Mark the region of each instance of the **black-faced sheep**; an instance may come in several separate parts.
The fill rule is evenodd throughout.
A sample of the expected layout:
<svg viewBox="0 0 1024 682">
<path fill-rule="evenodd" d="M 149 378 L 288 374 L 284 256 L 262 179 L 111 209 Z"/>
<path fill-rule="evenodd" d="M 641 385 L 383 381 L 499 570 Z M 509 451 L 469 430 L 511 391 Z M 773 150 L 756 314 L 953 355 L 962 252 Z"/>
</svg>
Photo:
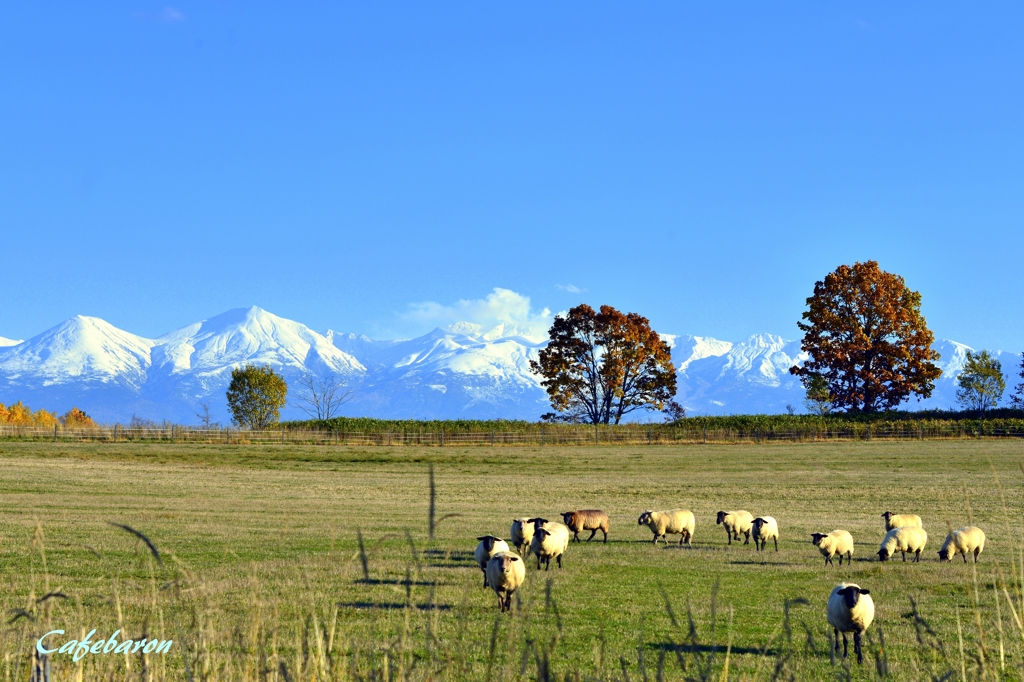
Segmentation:
<svg viewBox="0 0 1024 682">
<path fill-rule="evenodd" d="M 923 527 L 921 517 L 915 514 L 895 514 L 889 510 L 880 514 L 884 520 L 885 529 L 887 532 L 895 528 L 912 526 Z"/>
<path fill-rule="evenodd" d="M 509 552 L 508 544 L 502 539 L 491 535 L 486 535 L 476 538 L 480 541 L 474 552 L 474 558 L 484 574 L 484 588 L 487 588 L 486 570 L 490 558 L 499 552 Z"/>
<path fill-rule="evenodd" d="M 733 539 L 739 540 L 741 534 L 745 536 L 744 544 L 749 544 L 752 527 L 753 518 L 751 514 L 744 510 L 737 511 L 718 511 L 716 524 L 723 525 L 727 533 L 728 544 L 732 544 Z"/>
<path fill-rule="evenodd" d="M 695 526 L 695 516 L 688 510 L 654 511 L 646 510 L 638 518 L 638 525 L 646 525 L 653 534 L 653 544 L 657 544 L 659 538 L 664 538 L 667 545 L 667 534 L 680 534 L 679 544 L 682 545 L 685 541 L 688 546 L 692 546 L 692 538 Z"/>
<path fill-rule="evenodd" d="M 825 558 L 825 565 L 832 564 L 832 558 L 838 554 L 841 567 L 845 555 L 848 565 L 852 560 L 854 545 L 852 536 L 847 530 L 834 530 L 828 534 L 816 533 L 811 534 L 813 544 L 818 547 L 820 552 Z"/>
<path fill-rule="evenodd" d="M 924 529 L 914 526 L 893 528 L 888 532 L 880 546 L 878 556 L 881 561 L 886 561 L 898 551 L 903 555 L 903 561 L 906 561 L 906 553 L 909 552 L 915 555 L 915 562 L 919 562 L 921 553 L 927 542 L 927 534 Z"/>
<path fill-rule="evenodd" d="M 778 545 L 779 531 L 777 521 L 771 516 L 753 518 L 752 525 L 752 533 L 755 544 L 755 549 L 759 552 L 764 551 L 767 540 L 772 539 L 774 542 L 776 552 L 778 552 Z"/>
<path fill-rule="evenodd" d="M 985 547 L 986 535 L 979 527 L 969 526 L 954 531 L 946 536 L 945 540 L 938 553 L 940 561 L 948 561 L 958 554 L 962 555 L 965 564 L 967 561 L 967 554 L 973 553 L 975 564 L 978 560 L 978 557 Z"/>
<path fill-rule="evenodd" d="M 861 637 L 874 619 L 874 605 L 869 591 L 851 583 L 841 583 L 832 590 L 827 603 L 827 618 L 834 631 L 835 653 L 839 654 L 839 633 L 842 633 L 843 647 L 842 654 L 844 659 L 847 655 L 847 632 L 853 632 L 855 648 L 859 664 L 863 662 Z"/>
<path fill-rule="evenodd" d="M 489 559 L 485 573 L 485 577 L 487 584 L 496 594 L 499 600 L 499 608 L 501 612 L 510 611 L 512 594 L 521 586 L 525 578 L 525 562 L 518 556 L 510 552 L 498 552 Z"/>
</svg>

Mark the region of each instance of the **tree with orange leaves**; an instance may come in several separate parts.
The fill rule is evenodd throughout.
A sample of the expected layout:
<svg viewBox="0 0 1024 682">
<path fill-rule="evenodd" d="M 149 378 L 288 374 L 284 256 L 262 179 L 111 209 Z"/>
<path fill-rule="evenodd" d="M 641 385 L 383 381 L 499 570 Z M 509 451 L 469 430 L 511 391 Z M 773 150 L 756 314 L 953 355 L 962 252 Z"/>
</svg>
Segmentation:
<svg viewBox="0 0 1024 682">
<path fill-rule="evenodd" d="M 931 348 L 934 337 L 921 313 L 921 294 L 909 289 L 901 276 L 883 271 L 874 260 L 852 266 L 843 265 L 815 284 L 813 296 L 807 299 L 808 308 L 798 326 L 804 333 L 802 348 L 811 358 L 801 366 L 790 368 L 791 373 L 802 377 L 805 386 L 810 386 L 815 377 L 823 377 L 827 383 L 831 406 L 851 412 L 875 412 L 894 408 L 915 394 L 919 399 L 930 397 L 941 371 L 934 363 L 940 355 Z"/>
<path fill-rule="evenodd" d="M 74 406 L 72 409 L 60 417 L 60 421 L 65 428 L 94 428 L 98 425 L 85 412 Z"/>
<path fill-rule="evenodd" d="M 669 346 L 650 326 L 647 319 L 635 313 L 624 314 L 610 306 L 602 306 L 599 313 L 583 303 L 562 316 L 557 316 L 549 332 L 549 343 L 530 364 L 532 372 L 541 375 L 553 408 L 560 415 L 550 414 L 543 418 L 597 424 L 619 423 L 623 416 L 638 409 L 661 410 L 676 393 L 676 375 Z"/>
</svg>

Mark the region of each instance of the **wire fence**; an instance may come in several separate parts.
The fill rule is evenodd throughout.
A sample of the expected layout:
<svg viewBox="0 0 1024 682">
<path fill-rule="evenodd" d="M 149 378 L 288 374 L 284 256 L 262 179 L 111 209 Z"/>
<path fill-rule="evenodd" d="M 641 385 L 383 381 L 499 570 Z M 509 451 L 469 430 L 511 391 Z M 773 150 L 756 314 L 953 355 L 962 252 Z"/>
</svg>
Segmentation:
<svg viewBox="0 0 1024 682">
<path fill-rule="evenodd" d="M 726 444 L 755 444 L 817 442 L 948 440 L 1024 438 L 1024 429 L 946 423 L 932 425 L 906 424 L 825 426 L 790 429 L 764 428 L 710 428 L 693 425 L 550 426 L 528 431 L 500 430 L 460 432 L 399 430 L 385 431 L 302 430 L 290 429 L 253 430 L 228 428 L 209 429 L 179 426 L 156 428 L 106 427 L 73 429 L 0 425 L 0 441 L 71 443 L 144 443 L 246 445 L 405 446 L 453 447 L 458 446 L 544 446 Z"/>
</svg>

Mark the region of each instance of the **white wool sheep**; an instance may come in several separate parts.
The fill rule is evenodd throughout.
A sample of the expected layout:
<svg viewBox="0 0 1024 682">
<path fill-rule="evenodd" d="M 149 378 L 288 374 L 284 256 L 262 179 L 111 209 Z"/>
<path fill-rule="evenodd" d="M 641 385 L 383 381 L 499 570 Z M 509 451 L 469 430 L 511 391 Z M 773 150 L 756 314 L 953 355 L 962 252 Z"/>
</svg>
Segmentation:
<svg viewBox="0 0 1024 682">
<path fill-rule="evenodd" d="M 716 524 L 723 525 L 727 533 L 728 544 L 732 544 L 733 539 L 739 540 L 741 534 L 745 536 L 744 544 L 749 544 L 753 520 L 753 516 L 748 512 L 744 510 L 736 511 L 718 511 Z"/>
<path fill-rule="evenodd" d="M 503 539 L 490 535 L 486 535 L 476 538 L 480 541 L 474 552 L 474 557 L 484 574 L 484 588 L 487 588 L 486 570 L 490 558 L 499 552 L 509 552 L 509 545 Z"/>
<path fill-rule="evenodd" d="M 565 525 L 555 522 L 549 522 L 543 519 L 537 519 L 540 523 L 535 523 L 535 528 L 530 547 L 531 551 L 537 558 L 537 567 L 539 571 L 542 561 L 545 565 L 545 570 L 550 570 L 550 562 L 552 558 L 556 558 L 559 568 L 562 568 L 562 557 L 568 546 L 570 538 L 569 530 Z"/>
<path fill-rule="evenodd" d="M 831 564 L 834 556 L 838 555 L 841 567 L 845 555 L 848 564 L 852 562 L 852 557 L 854 546 L 852 535 L 846 530 L 837 529 L 827 534 L 821 533 L 815 533 L 811 534 L 813 544 L 817 546 L 824 557 L 826 565 Z"/>
<path fill-rule="evenodd" d="M 843 658 L 847 657 L 847 632 L 853 632 L 858 663 L 863 663 L 861 637 L 870 625 L 874 616 L 874 605 L 869 590 L 861 589 L 858 585 L 844 582 L 833 589 L 827 603 L 827 618 L 834 631 L 835 653 L 839 654 L 839 632 L 843 634 Z"/>
<path fill-rule="evenodd" d="M 525 553 L 528 549 L 534 533 L 534 526 L 528 519 L 524 517 L 513 520 L 510 531 L 510 540 L 521 556 L 525 556 Z"/>
<path fill-rule="evenodd" d="M 880 546 L 878 553 L 879 558 L 882 562 L 887 560 L 898 551 L 903 555 L 903 561 L 906 561 L 906 552 L 915 553 L 915 562 L 919 562 L 921 553 L 924 549 L 927 542 L 927 534 L 924 529 L 914 526 L 893 528 L 888 532 Z"/>
<path fill-rule="evenodd" d="M 767 540 L 772 539 L 774 542 L 776 553 L 778 550 L 778 545 L 779 531 L 777 521 L 771 516 L 753 518 L 752 525 L 752 532 L 755 543 L 755 548 L 758 552 L 764 551 Z"/>
<path fill-rule="evenodd" d="M 510 552 L 498 552 L 489 559 L 485 573 L 485 578 L 488 585 L 496 594 L 499 600 L 499 609 L 503 612 L 511 610 L 511 595 L 521 586 L 525 578 L 525 562 L 518 556 Z"/>
<path fill-rule="evenodd" d="M 895 528 L 912 526 L 923 527 L 921 517 L 915 514 L 895 514 L 889 510 L 880 514 L 884 520 L 885 529 L 887 532 Z"/>
<path fill-rule="evenodd" d="M 979 554 L 983 551 L 986 540 L 986 535 L 979 527 L 969 526 L 953 531 L 947 535 L 943 544 L 938 553 L 940 561 L 948 561 L 958 554 L 962 555 L 965 564 L 967 560 L 967 554 L 974 553 L 974 562 L 977 563 Z"/>
<path fill-rule="evenodd" d="M 692 537 L 695 526 L 695 518 L 691 511 L 678 509 L 669 511 L 657 511 L 645 510 L 638 519 L 638 525 L 646 525 L 654 535 L 653 544 L 657 544 L 659 538 L 664 538 L 667 545 L 667 534 L 680 534 L 679 545 L 683 545 L 684 539 L 688 546 L 692 546 Z"/>
</svg>

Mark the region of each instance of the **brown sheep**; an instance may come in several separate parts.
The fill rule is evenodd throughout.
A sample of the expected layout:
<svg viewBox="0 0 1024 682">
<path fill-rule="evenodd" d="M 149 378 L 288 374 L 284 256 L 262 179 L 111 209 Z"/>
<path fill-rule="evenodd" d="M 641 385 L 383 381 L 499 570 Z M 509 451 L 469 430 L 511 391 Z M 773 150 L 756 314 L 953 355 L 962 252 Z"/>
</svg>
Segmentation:
<svg viewBox="0 0 1024 682">
<path fill-rule="evenodd" d="M 609 527 L 609 516 L 601 510 L 576 510 L 562 513 L 564 523 L 574 534 L 574 541 L 580 542 L 579 531 L 592 530 L 591 534 L 588 538 L 588 542 L 595 536 L 598 529 L 603 532 L 604 543 L 607 543 Z"/>
</svg>

